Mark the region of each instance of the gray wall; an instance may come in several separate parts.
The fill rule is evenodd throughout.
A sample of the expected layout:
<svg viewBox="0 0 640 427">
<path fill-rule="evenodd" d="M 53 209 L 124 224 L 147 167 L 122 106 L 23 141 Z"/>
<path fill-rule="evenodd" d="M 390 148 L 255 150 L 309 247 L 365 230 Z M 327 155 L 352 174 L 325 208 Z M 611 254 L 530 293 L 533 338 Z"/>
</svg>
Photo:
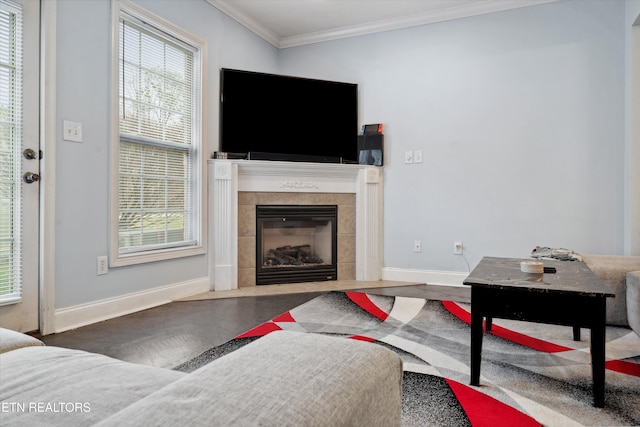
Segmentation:
<svg viewBox="0 0 640 427">
<path fill-rule="evenodd" d="M 109 0 L 74 1 L 57 0 L 57 123 L 58 127 L 57 150 L 55 271 L 56 275 L 56 308 L 62 308 L 208 276 L 207 256 L 198 256 L 176 260 L 110 269 L 108 275 L 96 276 L 96 256 L 108 254 L 109 230 L 109 155 L 110 106 L 111 4 Z M 147 0 L 135 2 L 208 41 L 208 72 L 207 111 L 209 152 L 215 151 L 218 144 L 218 114 L 219 68 L 224 67 L 258 69 L 273 72 L 277 71 L 277 53 L 275 48 L 217 10 L 203 0 Z M 62 140 L 62 120 L 82 122 L 84 142 L 80 144 Z"/>
<path fill-rule="evenodd" d="M 640 255 L 640 122 L 639 118 L 640 110 L 640 0 L 626 0 L 625 27 L 625 55 L 626 59 L 625 76 L 625 119 L 626 123 L 625 150 L 625 226 L 629 231 L 625 235 L 625 253 Z"/>
<path fill-rule="evenodd" d="M 139 4 L 208 41 L 208 153 L 216 150 L 218 141 L 218 68 L 227 67 L 355 82 L 360 85 L 360 122 L 385 123 L 385 267 L 466 271 L 464 260 L 451 254 L 453 240 L 464 240 L 465 254 L 472 267 L 483 255 L 526 256 L 535 244 L 569 248 L 583 253 L 624 253 L 625 218 L 625 96 L 625 31 L 626 1 L 566 1 L 371 35 L 292 48 L 279 51 L 202 0 L 137 0 Z M 106 276 L 96 276 L 96 256 L 108 254 L 109 195 L 110 1 L 57 0 L 57 84 L 56 279 L 56 308 L 67 307 L 207 276 L 207 256 L 112 269 Z M 83 122 L 83 144 L 62 141 L 62 120 Z M 404 151 L 422 149 L 424 164 L 403 165 Z M 415 238 L 423 241 L 423 253 L 417 254 L 412 251 Z"/>
<path fill-rule="evenodd" d="M 287 74 L 322 77 L 357 82 L 360 86 L 360 121 L 385 124 L 385 181 L 384 242 L 386 267 L 454 271 L 467 271 L 463 257 L 452 255 L 453 240 L 463 241 L 467 258 L 472 268 L 483 255 L 527 257 L 535 245 L 569 248 L 582 253 L 621 254 L 624 246 L 624 128 L 625 2 L 580 0 L 559 2 L 372 35 L 287 49 L 280 52 L 281 70 Z M 403 165 L 404 151 L 422 149 L 424 164 Z M 413 253 L 413 240 L 423 240 L 423 253 Z"/>
</svg>

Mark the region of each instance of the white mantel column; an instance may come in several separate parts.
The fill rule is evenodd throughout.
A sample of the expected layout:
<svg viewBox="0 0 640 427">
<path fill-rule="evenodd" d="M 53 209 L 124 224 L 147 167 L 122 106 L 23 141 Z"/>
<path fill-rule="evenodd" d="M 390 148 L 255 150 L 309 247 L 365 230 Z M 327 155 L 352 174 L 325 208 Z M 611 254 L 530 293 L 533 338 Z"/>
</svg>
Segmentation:
<svg viewBox="0 0 640 427">
<path fill-rule="evenodd" d="M 358 181 L 358 189 L 356 195 L 356 213 L 357 217 L 356 224 L 356 280 L 365 281 L 377 281 L 381 279 L 381 271 L 383 264 L 383 188 L 381 169 L 373 167 L 368 167 L 360 170 Z"/>
<path fill-rule="evenodd" d="M 210 269 L 209 273 L 212 291 L 237 289 L 237 245 L 238 191 L 237 187 L 238 179 L 237 164 L 229 161 L 216 161 L 210 169 L 210 198 L 213 209 L 209 210 L 212 238 L 209 239 L 211 251 L 210 256 Z"/>
</svg>

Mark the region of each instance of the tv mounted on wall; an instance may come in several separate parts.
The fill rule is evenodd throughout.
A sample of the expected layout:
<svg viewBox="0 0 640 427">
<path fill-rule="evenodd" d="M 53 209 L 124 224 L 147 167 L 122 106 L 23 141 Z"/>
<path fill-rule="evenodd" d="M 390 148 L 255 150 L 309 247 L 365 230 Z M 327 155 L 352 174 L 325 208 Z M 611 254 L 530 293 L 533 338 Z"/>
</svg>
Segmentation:
<svg viewBox="0 0 640 427">
<path fill-rule="evenodd" d="M 220 97 L 220 153 L 233 153 L 234 157 L 264 160 L 276 160 L 357 163 L 357 89 L 357 84 L 294 77 L 222 68 L 221 72 Z"/>
</svg>

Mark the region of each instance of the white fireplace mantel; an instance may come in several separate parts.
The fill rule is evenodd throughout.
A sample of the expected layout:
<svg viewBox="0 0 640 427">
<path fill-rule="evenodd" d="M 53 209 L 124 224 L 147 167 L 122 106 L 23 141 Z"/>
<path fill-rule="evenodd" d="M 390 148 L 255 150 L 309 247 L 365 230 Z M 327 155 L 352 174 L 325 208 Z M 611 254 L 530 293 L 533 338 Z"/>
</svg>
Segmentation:
<svg viewBox="0 0 640 427">
<path fill-rule="evenodd" d="M 383 258 L 383 216 L 383 168 L 374 166 L 316 163 L 239 160 L 209 160 L 209 210 L 210 250 L 209 273 L 211 280 L 211 289 L 216 291 L 236 289 L 238 285 L 238 191 L 267 192 L 344 193 L 352 193 L 356 195 L 356 280 L 365 281 L 380 281 Z"/>
</svg>

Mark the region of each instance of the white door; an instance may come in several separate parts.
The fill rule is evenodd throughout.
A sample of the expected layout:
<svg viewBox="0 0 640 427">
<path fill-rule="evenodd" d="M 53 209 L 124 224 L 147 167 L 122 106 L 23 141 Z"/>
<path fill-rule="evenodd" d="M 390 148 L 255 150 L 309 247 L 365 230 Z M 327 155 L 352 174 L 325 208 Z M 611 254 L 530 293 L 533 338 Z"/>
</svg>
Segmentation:
<svg viewBox="0 0 640 427">
<path fill-rule="evenodd" d="M 39 62 L 40 0 L 0 0 L 0 326 L 25 332 L 39 330 L 39 171 L 40 157 L 39 150 Z"/>
</svg>

